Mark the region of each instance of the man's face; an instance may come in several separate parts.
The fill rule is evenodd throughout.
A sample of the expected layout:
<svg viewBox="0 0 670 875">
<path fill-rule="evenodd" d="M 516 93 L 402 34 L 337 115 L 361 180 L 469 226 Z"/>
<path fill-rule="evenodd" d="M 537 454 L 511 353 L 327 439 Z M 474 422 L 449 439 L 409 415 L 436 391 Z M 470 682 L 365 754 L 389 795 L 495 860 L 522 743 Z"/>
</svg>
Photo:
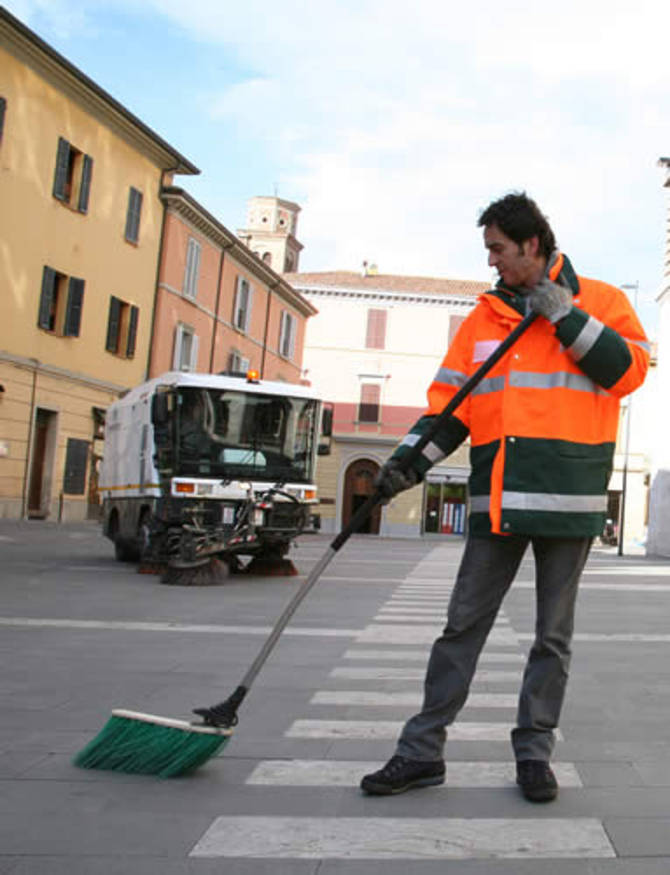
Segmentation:
<svg viewBox="0 0 670 875">
<path fill-rule="evenodd" d="M 519 244 L 504 234 L 496 224 L 484 228 L 484 243 L 488 253 L 488 264 L 497 270 L 499 276 L 505 285 L 514 287 L 523 286 L 531 289 L 541 278 L 544 267 L 544 260 L 539 254 L 539 247 L 538 238 L 534 237 Z"/>
</svg>

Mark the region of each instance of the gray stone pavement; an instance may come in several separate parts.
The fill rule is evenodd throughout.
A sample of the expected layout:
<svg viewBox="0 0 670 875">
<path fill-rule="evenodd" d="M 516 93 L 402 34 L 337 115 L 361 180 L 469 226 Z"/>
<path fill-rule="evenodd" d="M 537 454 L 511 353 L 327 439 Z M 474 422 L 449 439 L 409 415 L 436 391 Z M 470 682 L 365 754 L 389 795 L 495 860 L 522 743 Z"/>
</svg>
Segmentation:
<svg viewBox="0 0 670 875">
<path fill-rule="evenodd" d="M 512 760 L 507 731 L 514 719 L 513 700 L 533 626 L 532 564 L 526 561 L 480 663 L 481 675 L 447 746 L 448 785 L 383 799 L 362 796 L 356 785 L 364 769 L 389 757 L 396 731 L 420 691 L 426 651 L 442 621 L 448 591 L 462 548 L 462 541 L 412 541 L 355 537 L 339 553 L 294 618 L 240 710 L 240 723 L 223 753 L 192 776 L 169 781 L 73 768 L 70 758 L 99 731 L 114 706 L 185 718 L 192 707 L 219 701 L 235 688 L 285 604 L 330 540 L 324 537 L 302 538 L 292 554 L 302 577 L 282 578 L 234 577 L 221 586 L 202 588 L 170 587 L 115 561 L 96 524 L 64 525 L 0 520 L 0 875 L 107 875 L 295 873 L 299 875 L 363 875 L 448 872 L 477 875 L 666 875 L 670 868 L 670 562 L 594 549 L 580 591 L 572 673 L 555 758 L 565 776 L 557 802 L 537 807 L 522 800 L 507 771 Z"/>
</svg>

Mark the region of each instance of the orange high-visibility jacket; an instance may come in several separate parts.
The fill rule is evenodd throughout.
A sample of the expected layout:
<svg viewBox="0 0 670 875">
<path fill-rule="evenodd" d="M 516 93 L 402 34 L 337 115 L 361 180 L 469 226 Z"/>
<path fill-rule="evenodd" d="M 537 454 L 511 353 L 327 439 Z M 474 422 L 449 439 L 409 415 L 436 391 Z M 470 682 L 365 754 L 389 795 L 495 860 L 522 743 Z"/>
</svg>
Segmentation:
<svg viewBox="0 0 670 875">
<path fill-rule="evenodd" d="M 573 310 L 555 326 L 540 316 L 468 397 L 413 464 L 421 479 L 429 468 L 455 449 L 469 433 L 471 442 L 470 534 L 519 534 L 564 537 L 596 536 L 602 532 L 606 515 L 607 495 L 619 419 L 619 400 L 642 384 L 649 365 L 649 345 L 640 323 L 623 292 L 603 282 L 576 276 L 567 257 L 560 254 L 549 275 L 573 290 Z M 428 410 L 407 435 L 393 456 L 400 459 L 427 429 L 457 391 L 522 319 L 527 299 L 517 291 L 501 285 L 483 295 L 460 328 L 428 390 Z"/>
</svg>

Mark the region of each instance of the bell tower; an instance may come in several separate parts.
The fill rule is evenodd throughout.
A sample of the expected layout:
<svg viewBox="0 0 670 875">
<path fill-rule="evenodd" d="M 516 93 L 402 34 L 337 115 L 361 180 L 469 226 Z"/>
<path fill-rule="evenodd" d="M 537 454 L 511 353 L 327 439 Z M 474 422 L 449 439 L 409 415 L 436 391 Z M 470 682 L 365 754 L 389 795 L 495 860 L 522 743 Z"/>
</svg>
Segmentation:
<svg viewBox="0 0 670 875">
<path fill-rule="evenodd" d="M 247 206 L 247 228 L 236 231 L 238 236 L 262 261 L 266 263 L 277 273 L 297 272 L 300 252 L 304 246 L 296 239 L 297 223 L 300 207 L 295 203 L 272 196 L 257 196 L 249 199 Z"/>
</svg>

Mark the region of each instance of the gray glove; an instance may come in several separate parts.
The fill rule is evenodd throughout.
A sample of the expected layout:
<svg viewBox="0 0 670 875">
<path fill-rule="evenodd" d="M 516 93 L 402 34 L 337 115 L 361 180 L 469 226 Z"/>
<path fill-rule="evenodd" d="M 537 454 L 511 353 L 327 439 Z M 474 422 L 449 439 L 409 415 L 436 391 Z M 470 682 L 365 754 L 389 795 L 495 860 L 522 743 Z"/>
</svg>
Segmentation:
<svg viewBox="0 0 670 875">
<path fill-rule="evenodd" d="M 377 474 L 374 481 L 375 487 L 380 490 L 387 502 L 395 496 L 395 495 L 416 485 L 419 479 L 415 471 L 411 469 L 404 471 L 400 469 L 400 464 L 399 460 L 391 458 L 383 465 Z"/>
<path fill-rule="evenodd" d="M 530 308 L 553 324 L 555 324 L 569 313 L 572 308 L 572 290 L 545 278 L 538 283 L 531 291 L 528 298 Z"/>
</svg>

